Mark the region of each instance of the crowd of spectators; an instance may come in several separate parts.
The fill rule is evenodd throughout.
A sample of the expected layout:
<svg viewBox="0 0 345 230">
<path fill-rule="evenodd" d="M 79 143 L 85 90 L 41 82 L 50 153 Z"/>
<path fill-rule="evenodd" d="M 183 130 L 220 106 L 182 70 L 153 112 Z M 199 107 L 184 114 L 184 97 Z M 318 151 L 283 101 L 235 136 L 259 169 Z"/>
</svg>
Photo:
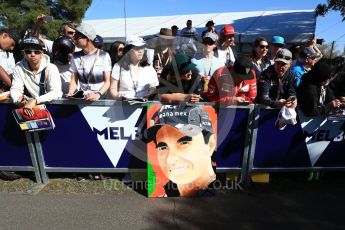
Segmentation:
<svg viewBox="0 0 345 230">
<path fill-rule="evenodd" d="M 111 99 L 122 100 L 141 99 L 158 100 L 169 103 L 192 102 L 214 102 L 229 105 L 246 105 L 255 103 L 274 108 L 281 108 L 288 103 L 293 105 L 294 109 L 298 104 L 308 116 L 324 114 L 335 108 L 343 106 L 344 96 L 342 67 L 334 71 L 329 65 L 322 63 L 322 54 L 317 47 L 315 39 L 302 44 L 296 44 L 287 50 L 284 36 L 276 35 L 269 39 L 258 36 L 253 42 L 251 54 L 235 53 L 235 28 L 231 25 L 224 25 L 218 33 L 215 28 L 215 23 L 212 19 L 206 23 L 205 29 L 200 36 L 189 19 L 186 23 L 186 27 L 181 29 L 174 25 L 169 28 L 161 28 L 156 38 L 147 41 L 135 35 L 128 36 L 125 41 L 115 41 L 108 50 L 102 50 L 103 40 L 90 24 L 82 23 L 78 26 L 71 23 L 64 23 L 60 29 L 60 36 L 54 41 L 50 41 L 40 34 L 40 26 L 45 23 L 43 15 L 37 17 L 37 21 L 30 34 L 19 43 L 19 36 L 15 31 L 7 29 L 0 31 L 1 64 L 0 68 L 1 90 L 10 90 L 13 101 L 30 113 L 33 106 L 63 97 L 68 99 L 77 91 L 83 91 L 85 100 L 94 101 L 101 99 Z M 11 52 L 16 44 L 22 49 L 23 58 L 15 65 Z"/>
</svg>

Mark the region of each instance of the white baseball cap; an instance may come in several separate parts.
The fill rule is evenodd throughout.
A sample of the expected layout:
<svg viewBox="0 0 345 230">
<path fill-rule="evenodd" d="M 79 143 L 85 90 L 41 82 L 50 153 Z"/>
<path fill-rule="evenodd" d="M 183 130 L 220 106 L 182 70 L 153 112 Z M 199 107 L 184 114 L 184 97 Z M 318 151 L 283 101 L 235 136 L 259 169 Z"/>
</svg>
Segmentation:
<svg viewBox="0 0 345 230">
<path fill-rule="evenodd" d="M 96 33 L 93 27 L 89 24 L 85 23 L 81 23 L 76 29 L 76 31 L 82 34 L 87 37 L 92 41 L 96 38 Z"/>
<path fill-rule="evenodd" d="M 143 39 L 143 38 L 140 37 L 135 35 L 131 35 L 127 37 L 126 38 L 126 43 L 125 41 L 126 46 L 129 45 L 137 46 L 138 47 L 146 45 L 146 43 Z"/>
</svg>

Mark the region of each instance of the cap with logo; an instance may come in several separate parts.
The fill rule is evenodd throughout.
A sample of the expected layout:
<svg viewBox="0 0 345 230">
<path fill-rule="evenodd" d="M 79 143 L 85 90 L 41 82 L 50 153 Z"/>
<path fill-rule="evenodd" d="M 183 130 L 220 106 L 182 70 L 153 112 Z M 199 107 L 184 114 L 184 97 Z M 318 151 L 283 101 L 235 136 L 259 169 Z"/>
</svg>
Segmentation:
<svg viewBox="0 0 345 230">
<path fill-rule="evenodd" d="M 83 22 L 83 23 L 80 24 L 76 29 L 76 31 L 82 34 L 88 38 L 92 41 L 96 38 L 96 33 L 93 27 L 89 24 Z"/>
<path fill-rule="evenodd" d="M 189 136 L 193 136 L 197 135 L 204 130 L 209 132 L 214 133 L 210 119 L 208 113 L 203 108 L 198 106 L 178 105 L 163 105 L 153 116 L 150 122 L 151 127 L 147 129 L 145 133 L 145 137 L 149 140 L 155 140 L 157 131 L 163 126 L 166 125 L 170 125 L 174 127 L 185 134 Z"/>
<path fill-rule="evenodd" d="M 221 34 L 226 35 L 231 35 L 235 34 L 235 31 L 233 26 L 231 25 L 225 25 L 221 30 Z"/>
<path fill-rule="evenodd" d="M 279 61 L 286 63 L 290 63 L 292 58 L 292 53 L 287 49 L 281 49 L 277 51 L 276 56 L 274 61 L 276 62 Z"/>
<path fill-rule="evenodd" d="M 33 36 L 31 36 L 29 37 L 24 38 L 21 44 L 22 49 L 32 49 L 30 48 L 37 50 L 43 50 L 43 48 L 39 40 L 37 40 L 39 39 Z"/>
<path fill-rule="evenodd" d="M 244 80 L 249 80 L 254 78 L 253 72 L 252 69 L 252 63 L 250 59 L 244 56 L 240 56 L 236 58 L 233 68 L 233 72 L 235 72 L 235 75 L 241 79 Z"/>
</svg>

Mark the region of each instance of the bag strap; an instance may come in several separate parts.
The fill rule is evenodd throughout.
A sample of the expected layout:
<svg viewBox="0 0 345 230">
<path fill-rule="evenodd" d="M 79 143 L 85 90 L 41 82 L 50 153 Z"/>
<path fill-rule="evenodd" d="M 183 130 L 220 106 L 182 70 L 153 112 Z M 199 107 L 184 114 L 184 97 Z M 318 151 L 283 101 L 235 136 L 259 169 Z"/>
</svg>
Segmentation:
<svg viewBox="0 0 345 230">
<path fill-rule="evenodd" d="M 46 66 L 42 71 L 41 73 L 39 85 L 39 96 L 40 96 L 45 94 L 45 88 L 46 72 Z"/>
</svg>

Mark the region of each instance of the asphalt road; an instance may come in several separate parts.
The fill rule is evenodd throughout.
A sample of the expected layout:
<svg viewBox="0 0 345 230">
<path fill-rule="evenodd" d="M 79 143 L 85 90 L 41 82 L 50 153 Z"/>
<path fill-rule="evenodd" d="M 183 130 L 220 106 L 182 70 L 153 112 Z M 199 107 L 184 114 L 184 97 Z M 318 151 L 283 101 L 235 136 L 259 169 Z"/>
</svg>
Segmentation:
<svg viewBox="0 0 345 230">
<path fill-rule="evenodd" d="M 342 176 L 335 179 L 325 178 L 316 182 L 308 182 L 303 179 L 281 179 L 267 185 L 257 185 L 250 189 L 233 191 L 219 191 L 215 197 L 195 198 L 161 198 L 149 199 L 134 191 L 126 191 L 115 195 L 65 194 L 40 193 L 35 196 L 11 193 L 0 193 L 0 229 L 135 229 L 234 229 L 238 230 L 263 229 L 345 229 L 344 215 L 345 197 L 345 181 Z"/>
</svg>

